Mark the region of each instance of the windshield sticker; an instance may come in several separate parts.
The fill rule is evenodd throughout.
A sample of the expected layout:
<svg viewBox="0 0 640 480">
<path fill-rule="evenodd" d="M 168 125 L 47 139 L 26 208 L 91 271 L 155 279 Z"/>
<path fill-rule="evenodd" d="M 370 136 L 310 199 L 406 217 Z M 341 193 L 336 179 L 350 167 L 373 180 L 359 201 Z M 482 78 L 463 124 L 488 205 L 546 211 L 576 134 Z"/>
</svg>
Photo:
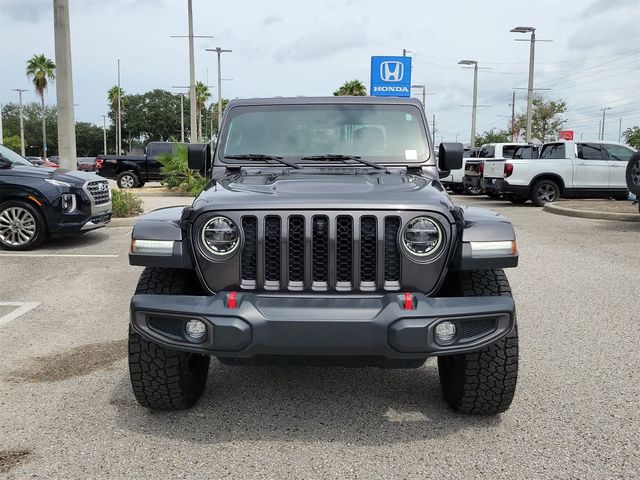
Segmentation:
<svg viewBox="0 0 640 480">
<path fill-rule="evenodd" d="M 405 150 L 405 160 L 409 161 L 413 161 L 417 160 L 417 151 L 415 150 Z"/>
<path fill-rule="evenodd" d="M 412 114 L 406 113 L 405 116 L 405 120 L 409 122 L 412 121 Z"/>
</svg>

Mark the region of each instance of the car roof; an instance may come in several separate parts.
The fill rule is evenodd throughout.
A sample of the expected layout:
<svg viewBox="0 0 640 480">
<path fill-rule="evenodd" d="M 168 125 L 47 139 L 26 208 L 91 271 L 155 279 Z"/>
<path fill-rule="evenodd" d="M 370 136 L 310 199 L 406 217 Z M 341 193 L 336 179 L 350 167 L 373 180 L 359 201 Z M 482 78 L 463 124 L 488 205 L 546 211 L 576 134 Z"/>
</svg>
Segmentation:
<svg viewBox="0 0 640 480">
<path fill-rule="evenodd" d="M 296 97 L 281 97 L 259 98 L 235 99 L 229 101 L 228 107 L 243 106 L 272 105 L 288 105 L 321 104 L 352 104 L 381 105 L 408 104 L 423 107 L 419 99 L 407 97 L 385 97 L 363 96 L 339 96 L 311 97 L 300 96 Z"/>
<path fill-rule="evenodd" d="M 631 146 L 623 143 L 614 141 L 596 140 L 592 140 L 586 139 L 588 140 L 558 140 L 550 142 L 546 142 L 542 145 L 556 144 L 565 143 L 563 144 L 578 143 L 602 144 L 617 145 L 632 148 Z"/>
</svg>

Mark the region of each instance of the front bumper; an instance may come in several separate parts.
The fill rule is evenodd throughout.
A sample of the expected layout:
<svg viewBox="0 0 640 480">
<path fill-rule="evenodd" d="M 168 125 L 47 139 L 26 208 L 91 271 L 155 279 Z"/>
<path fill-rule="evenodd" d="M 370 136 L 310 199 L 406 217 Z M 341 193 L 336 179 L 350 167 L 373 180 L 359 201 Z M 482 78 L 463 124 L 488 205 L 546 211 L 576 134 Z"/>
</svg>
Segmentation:
<svg viewBox="0 0 640 480">
<path fill-rule="evenodd" d="M 374 356 L 392 359 L 412 359 L 461 353 L 476 350 L 492 343 L 509 333 L 515 324 L 515 306 L 511 297 L 477 297 L 431 298 L 421 294 L 412 294 L 412 309 L 405 309 L 405 297 L 401 294 L 367 295 L 290 295 L 237 293 L 237 308 L 228 308 L 229 293 L 222 292 L 215 296 L 135 295 L 131 302 L 131 323 L 135 331 L 147 339 L 171 349 L 226 357 L 249 358 L 260 355 L 327 356 Z M 434 337 L 434 328 L 441 320 L 450 320 L 456 324 L 457 332 L 453 340 L 445 344 L 438 344 Z M 189 340 L 185 332 L 185 321 L 196 318 L 207 324 L 207 334 L 199 341 Z"/>
<path fill-rule="evenodd" d="M 483 178 L 481 183 L 483 192 L 494 193 L 501 193 L 503 185 L 504 180 L 501 178 Z"/>
</svg>

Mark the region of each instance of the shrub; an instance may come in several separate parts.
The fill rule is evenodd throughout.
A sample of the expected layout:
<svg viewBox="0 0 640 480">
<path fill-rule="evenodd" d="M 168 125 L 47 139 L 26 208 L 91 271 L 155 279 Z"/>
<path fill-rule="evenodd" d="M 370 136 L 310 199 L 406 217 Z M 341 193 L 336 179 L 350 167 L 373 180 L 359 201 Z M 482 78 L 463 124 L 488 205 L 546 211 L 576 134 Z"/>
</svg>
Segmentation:
<svg viewBox="0 0 640 480">
<path fill-rule="evenodd" d="M 138 215 L 143 213 L 143 201 L 131 192 L 124 190 L 112 189 L 112 217 L 129 217 Z"/>
<path fill-rule="evenodd" d="M 174 142 L 175 150 L 175 155 L 165 154 L 159 156 L 158 159 L 163 165 L 161 172 L 163 175 L 162 185 L 171 190 L 190 194 L 194 196 L 199 195 L 209 181 L 198 172 L 188 168 L 188 153 L 186 145 Z"/>
</svg>

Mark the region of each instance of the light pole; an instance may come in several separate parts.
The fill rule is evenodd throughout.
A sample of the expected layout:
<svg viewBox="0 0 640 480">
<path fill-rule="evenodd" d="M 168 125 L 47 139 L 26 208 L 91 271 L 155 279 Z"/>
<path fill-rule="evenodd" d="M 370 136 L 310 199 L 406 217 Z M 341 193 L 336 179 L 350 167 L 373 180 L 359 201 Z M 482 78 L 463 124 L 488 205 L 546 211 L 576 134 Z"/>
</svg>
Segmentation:
<svg viewBox="0 0 640 480">
<path fill-rule="evenodd" d="M 531 33 L 530 44 L 529 75 L 528 81 L 527 96 L 526 127 L 525 140 L 528 144 L 531 140 L 532 110 L 533 90 L 534 63 L 535 51 L 535 27 L 515 27 L 509 31 L 515 33 Z"/>
<path fill-rule="evenodd" d="M 25 154 L 25 147 L 24 128 L 23 111 L 22 96 L 22 92 L 28 91 L 26 89 L 14 89 L 12 90 L 18 92 L 19 96 L 19 119 L 20 127 L 21 149 L 21 154 L 24 158 Z"/>
<path fill-rule="evenodd" d="M 604 107 L 606 108 L 602 108 L 602 118 L 601 129 L 600 140 L 604 140 L 605 128 L 605 121 L 606 111 L 612 109 L 612 107 Z"/>
<path fill-rule="evenodd" d="M 0 144 L 4 143 L 3 142 L 3 130 L 2 113 L 3 107 L 1 103 L 0 104 Z"/>
<path fill-rule="evenodd" d="M 106 124 L 106 117 L 107 119 L 108 115 L 101 115 L 101 116 L 103 119 L 103 140 L 104 146 L 103 144 L 104 150 L 104 155 L 107 155 L 107 143 Z"/>
<path fill-rule="evenodd" d="M 221 83 L 222 79 L 221 74 L 221 53 L 229 53 L 233 51 L 228 49 L 222 49 L 221 47 L 217 47 L 214 49 L 206 49 L 206 51 L 215 51 L 217 54 L 217 62 L 218 70 L 217 74 L 218 98 L 218 136 L 220 132 L 220 128 L 222 121 L 222 102 Z"/>
<path fill-rule="evenodd" d="M 423 108 L 425 108 L 426 96 L 426 86 L 423 84 L 414 84 L 416 85 L 411 85 L 411 88 L 414 89 L 422 89 L 422 100 Z"/>
<path fill-rule="evenodd" d="M 184 117 L 184 93 L 180 93 L 181 99 L 181 142 L 184 143 L 185 141 Z M 188 89 L 191 87 L 187 86 L 177 86 L 175 85 L 170 88 L 179 89 Z"/>
<path fill-rule="evenodd" d="M 462 60 L 457 64 L 464 65 L 473 65 L 474 73 L 473 99 L 472 108 L 472 116 L 471 137 L 470 144 L 472 148 L 475 147 L 476 127 L 477 101 L 478 70 L 478 62 L 474 60 Z"/>
</svg>

